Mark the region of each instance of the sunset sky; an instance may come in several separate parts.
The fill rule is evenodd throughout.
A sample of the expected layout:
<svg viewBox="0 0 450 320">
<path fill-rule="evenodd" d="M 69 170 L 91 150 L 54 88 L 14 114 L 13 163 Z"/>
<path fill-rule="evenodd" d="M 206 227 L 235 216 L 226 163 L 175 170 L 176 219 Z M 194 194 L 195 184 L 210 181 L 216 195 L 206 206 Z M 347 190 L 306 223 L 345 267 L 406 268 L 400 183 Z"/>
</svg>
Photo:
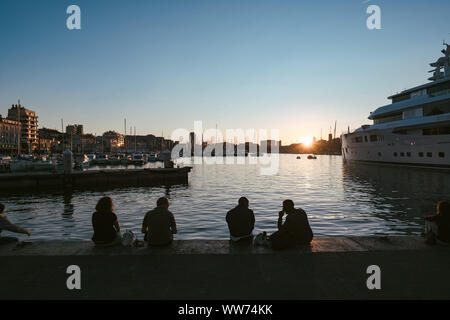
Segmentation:
<svg viewBox="0 0 450 320">
<path fill-rule="evenodd" d="M 79 123 L 85 125 L 85 131 L 98 134 L 110 129 L 123 132 L 123 118 L 127 118 L 128 126 L 136 126 L 138 134 L 169 134 L 176 128 L 192 129 L 195 120 L 202 120 L 205 128 L 246 128 L 279 128 L 283 145 L 313 136 L 319 137 L 322 128 L 324 138 L 336 119 L 338 135 L 349 126 L 353 129 L 369 121 L 367 117 L 375 108 L 388 103 L 387 95 L 426 82 L 430 63 L 439 57 L 443 39 L 450 42 L 450 0 L 414 1 L 355 1 L 245 0 L 89 1 L 61 0 L 45 1 L 1 0 L 0 7 L 0 114 L 6 116 L 8 107 L 19 99 L 38 114 L 40 127 L 61 128 L 61 117 L 65 124 Z M 81 7 L 82 29 L 70 31 L 66 27 L 66 7 L 75 3 Z M 368 30 L 366 26 L 366 9 L 371 3 L 381 7 L 381 30 Z"/>
</svg>

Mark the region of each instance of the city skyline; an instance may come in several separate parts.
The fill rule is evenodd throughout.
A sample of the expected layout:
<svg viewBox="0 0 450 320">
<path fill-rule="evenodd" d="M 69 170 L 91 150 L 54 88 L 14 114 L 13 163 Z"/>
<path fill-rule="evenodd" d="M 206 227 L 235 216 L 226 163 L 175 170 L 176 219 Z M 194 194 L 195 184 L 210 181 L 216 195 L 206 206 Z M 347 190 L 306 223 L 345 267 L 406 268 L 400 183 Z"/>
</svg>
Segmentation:
<svg viewBox="0 0 450 320">
<path fill-rule="evenodd" d="M 207 128 L 274 128 L 280 128 L 280 138 L 285 145 L 320 136 L 321 129 L 325 138 L 336 120 L 338 135 L 349 126 L 352 130 L 368 121 L 369 111 L 389 103 L 386 96 L 421 83 L 428 77 L 429 63 L 437 58 L 441 43 L 450 37 L 445 13 L 450 6 L 447 1 L 433 0 L 433 4 L 415 1 L 380 1 L 336 3 L 328 0 L 322 3 L 291 1 L 254 1 L 213 3 L 205 1 L 146 2 L 130 1 L 124 8 L 119 1 L 97 2 L 77 1 L 82 13 L 82 29 L 69 31 L 65 26 L 66 10 L 71 1 L 46 2 L 18 1 L 3 1 L 0 5 L 0 26 L 4 50 L 0 51 L 0 114 L 4 114 L 9 107 L 20 99 L 23 105 L 39 114 L 39 127 L 61 129 L 61 118 L 65 124 L 83 124 L 86 132 L 100 134 L 109 130 L 124 132 L 123 119 L 141 135 L 152 134 L 159 136 L 163 132 L 167 139 L 175 128 L 192 129 L 195 120 L 202 120 Z M 366 26 L 368 4 L 380 5 L 382 17 L 382 30 L 368 30 Z"/>
</svg>

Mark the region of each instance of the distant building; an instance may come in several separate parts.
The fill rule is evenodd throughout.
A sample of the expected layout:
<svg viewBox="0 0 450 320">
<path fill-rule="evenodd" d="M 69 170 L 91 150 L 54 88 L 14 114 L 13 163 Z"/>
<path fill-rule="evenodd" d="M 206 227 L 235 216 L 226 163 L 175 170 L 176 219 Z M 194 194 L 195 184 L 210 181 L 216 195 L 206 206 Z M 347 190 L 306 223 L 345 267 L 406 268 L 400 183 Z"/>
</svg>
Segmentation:
<svg viewBox="0 0 450 320">
<path fill-rule="evenodd" d="M 175 144 L 172 140 L 161 137 L 157 137 L 151 134 L 143 136 L 144 135 L 127 135 L 125 138 L 127 148 L 126 152 L 134 152 L 135 150 L 139 152 L 143 152 L 162 151 L 167 149 L 171 150 Z"/>
<path fill-rule="evenodd" d="M 20 153 L 26 153 L 31 152 L 38 147 L 38 130 L 37 132 L 38 124 L 38 118 L 34 111 L 25 108 L 19 104 L 13 105 L 8 111 L 8 115 L 7 119 L 21 122 L 21 136 Z"/>
<path fill-rule="evenodd" d="M 90 134 L 85 134 L 81 136 L 81 153 L 93 153 L 97 151 L 96 137 L 94 135 Z"/>
<path fill-rule="evenodd" d="M 0 154 L 6 154 L 11 155 L 17 153 L 18 151 L 19 134 L 21 125 L 20 122 L 3 118 L 0 114 Z"/>
<path fill-rule="evenodd" d="M 70 125 L 66 126 L 66 134 L 71 135 L 80 135 L 80 136 L 84 134 L 83 129 L 83 125 L 75 124 L 74 125 Z"/>
<path fill-rule="evenodd" d="M 62 143 L 63 139 L 63 134 L 55 129 L 44 128 L 40 128 L 42 129 L 38 129 L 38 151 L 41 153 L 54 153 L 63 151 L 63 147 Z"/>
<path fill-rule="evenodd" d="M 189 139 L 190 146 L 191 150 L 191 155 L 194 155 L 196 141 L 196 137 L 195 132 L 190 132 Z"/>
<path fill-rule="evenodd" d="M 103 136 L 103 151 L 106 152 L 111 152 L 118 151 L 119 148 L 123 148 L 124 146 L 124 135 L 114 131 L 108 131 L 104 133 L 103 132 L 102 138 Z"/>
<path fill-rule="evenodd" d="M 261 140 L 260 143 L 260 148 L 261 152 L 265 152 L 266 149 L 268 153 L 271 153 L 272 149 L 276 149 L 273 151 L 277 150 L 279 152 L 280 149 L 282 145 L 281 140 Z"/>
</svg>

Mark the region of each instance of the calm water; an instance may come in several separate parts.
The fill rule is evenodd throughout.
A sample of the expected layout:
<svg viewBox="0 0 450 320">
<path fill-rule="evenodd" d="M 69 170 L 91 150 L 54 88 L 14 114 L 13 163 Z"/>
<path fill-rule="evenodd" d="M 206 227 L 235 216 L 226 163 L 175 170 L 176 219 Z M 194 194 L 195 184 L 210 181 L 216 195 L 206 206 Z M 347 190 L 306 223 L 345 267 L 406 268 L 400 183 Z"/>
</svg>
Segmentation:
<svg viewBox="0 0 450 320">
<path fill-rule="evenodd" d="M 418 234 L 421 230 L 423 216 L 432 212 L 438 200 L 450 197 L 450 173 L 446 172 L 411 168 L 343 164 L 341 156 L 318 156 L 318 160 L 296 159 L 296 155 L 280 155 L 280 169 L 276 176 L 260 176 L 258 165 L 251 164 L 217 165 L 195 165 L 190 175 L 189 185 L 165 187 L 141 187 L 116 189 L 105 191 L 76 191 L 71 193 L 0 196 L 0 201 L 6 205 L 6 213 L 10 220 L 32 230 L 31 240 L 77 239 L 88 240 L 92 235 L 91 218 L 96 202 L 102 195 L 112 196 L 123 232 L 126 228 L 138 234 L 144 213 L 153 207 L 158 197 L 166 195 L 171 198 L 171 210 L 175 215 L 179 230 L 178 239 L 209 238 L 228 238 L 228 231 L 224 219 L 226 212 L 234 206 L 241 195 L 247 196 L 256 216 L 256 231 L 274 231 L 282 200 L 292 198 L 296 205 L 306 210 L 315 235 L 399 235 Z"/>
</svg>

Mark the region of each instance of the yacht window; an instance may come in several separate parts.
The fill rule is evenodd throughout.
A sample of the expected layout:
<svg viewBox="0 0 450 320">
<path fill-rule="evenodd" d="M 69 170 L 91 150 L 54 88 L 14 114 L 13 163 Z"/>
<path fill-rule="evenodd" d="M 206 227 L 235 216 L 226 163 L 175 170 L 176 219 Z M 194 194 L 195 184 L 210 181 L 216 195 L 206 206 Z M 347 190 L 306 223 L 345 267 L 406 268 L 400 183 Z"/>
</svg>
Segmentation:
<svg viewBox="0 0 450 320">
<path fill-rule="evenodd" d="M 450 113 L 450 104 L 448 100 L 443 100 L 445 101 L 442 101 L 431 103 L 427 105 L 423 108 L 423 115 L 426 116 L 440 115 L 441 114 Z"/>
<path fill-rule="evenodd" d="M 441 127 L 439 128 L 427 128 L 422 130 L 423 135 L 446 135 L 450 134 L 450 127 Z"/>
<path fill-rule="evenodd" d="M 423 116 L 423 109 L 421 108 L 415 108 L 413 109 L 405 110 L 403 113 L 403 119 L 407 119 L 421 117 Z"/>
<path fill-rule="evenodd" d="M 372 142 L 376 142 L 377 140 L 377 135 L 370 135 L 370 141 Z"/>
<path fill-rule="evenodd" d="M 427 89 L 428 94 L 431 96 L 436 96 L 444 94 L 450 93 L 450 82 L 446 82 L 446 83 L 439 84 L 435 86 L 433 86 Z"/>
<path fill-rule="evenodd" d="M 444 158 L 445 157 L 445 153 L 443 152 L 439 152 L 439 154 L 438 154 L 440 158 Z"/>
<path fill-rule="evenodd" d="M 423 152 L 419 152 L 419 157 L 423 157 L 424 155 L 424 153 Z"/>
<path fill-rule="evenodd" d="M 410 157 L 411 157 L 411 153 L 409 152 L 407 152 L 407 156 Z"/>
<path fill-rule="evenodd" d="M 400 155 L 402 157 L 404 157 L 405 153 L 404 155 L 404 152 L 401 152 Z"/>
<path fill-rule="evenodd" d="M 378 152 L 378 156 L 381 156 L 382 155 L 381 152 Z"/>
<path fill-rule="evenodd" d="M 396 153 L 398 152 L 394 152 L 394 157 L 397 157 L 398 154 Z"/>
<path fill-rule="evenodd" d="M 432 157 L 432 152 L 427 152 L 427 157 Z"/>
<path fill-rule="evenodd" d="M 378 124 L 382 123 L 395 121 L 399 120 L 403 120 L 403 114 L 402 112 L 391 116 L 390 116 L 374 119 L 374 124 Z"/>
<path fill-rule="evenodd" d="M 406 94 L 400 95 L 400 94 L 392 98 L 392 103 L 394 103 L 410 99 L 410 94 Z"/>
<path fill-rule="evenodd" d="M 368 143 L 368 139 L 367 136 L 364 137 L 366 143 L 367 141 Z"/>
</svg>

